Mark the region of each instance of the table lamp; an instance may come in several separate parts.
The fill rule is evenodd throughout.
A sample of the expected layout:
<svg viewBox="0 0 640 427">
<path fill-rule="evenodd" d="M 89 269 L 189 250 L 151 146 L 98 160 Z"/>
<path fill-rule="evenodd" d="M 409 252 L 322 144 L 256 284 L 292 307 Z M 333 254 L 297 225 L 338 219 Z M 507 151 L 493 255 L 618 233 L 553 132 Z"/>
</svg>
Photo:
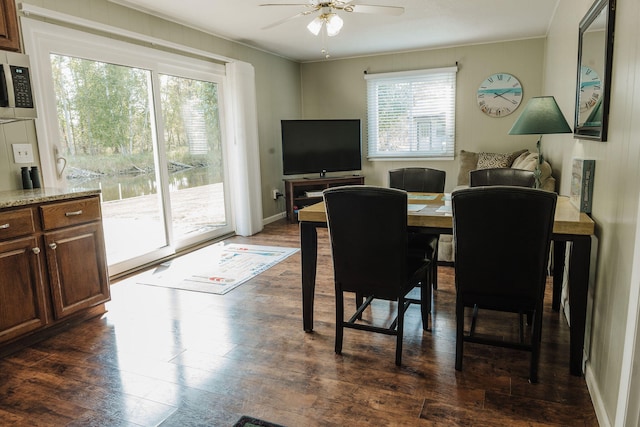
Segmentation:
<svg viewBox="0 0 640 427">
<path fill-rule="evenodd" d="M 572 133 L 572 131 L 557 104 L 553 96 L 532 97 L 508 133 L 511 135 L 519 135 L 540 134 L 539 138 L 537 142 L 538 162 L 534 171 L 535 183 L 536 188 L 540 188 L 541 184 L 540 179 L 541 173 L 540 166 L 544 160 L 541 151 L 541 139 L 544 134 Z"/>
</svg>

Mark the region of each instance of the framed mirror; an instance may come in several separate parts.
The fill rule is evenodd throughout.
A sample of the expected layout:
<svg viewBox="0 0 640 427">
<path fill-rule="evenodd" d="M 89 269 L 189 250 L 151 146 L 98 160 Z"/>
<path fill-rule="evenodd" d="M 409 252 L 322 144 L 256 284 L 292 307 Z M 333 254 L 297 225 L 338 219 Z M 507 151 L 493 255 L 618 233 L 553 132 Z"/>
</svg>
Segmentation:
<svg viewBox="0 0 640 427">
<path fill-rule="evenodd" d="M 609 114 L 610 88 L 613 52 L 615 12 L 615 0 L 596 0 L 584 17 L 581 21 L 579 27 L 578 60 L 574 134 L 574 138 L 589 139 L 606 142 Z"/>
</svg>

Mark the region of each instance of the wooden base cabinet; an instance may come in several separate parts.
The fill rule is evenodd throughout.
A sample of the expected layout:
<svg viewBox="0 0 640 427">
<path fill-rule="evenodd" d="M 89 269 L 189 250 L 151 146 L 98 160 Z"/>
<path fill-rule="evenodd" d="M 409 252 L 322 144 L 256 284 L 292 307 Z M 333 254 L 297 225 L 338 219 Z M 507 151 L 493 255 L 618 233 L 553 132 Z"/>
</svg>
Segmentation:
<svg viewBox="0 0 640 427">
<path fill-rule="evenodd" d="M 25 335 L 31 335 L 70 318 L 101 305 L 110 299 L 109 285 L 99 200 L 98 196 L 59 202 L 36 204 L 25 208 L 0 210 L 0 344 L 16 340 Z"/>
<path fill-rule="evenodd" d="M 51 288 L 54 318 L 58 319 L 109 300 L 109 288 L 104 260 L 105 258 L 102 233 L 102 227 L 98 224 L 90 224 L 44 234 L 44 245 L 47 260 L 49 283 Z"/>
<path fill-rule="evenodd" d="M 41 274 L 41 257 L 38 240 L 34 237 L 26 237 L 0 242 L 0 344 L 44 327 L 48 324 L 46 307 L 45 290 Z"/>
</svg>

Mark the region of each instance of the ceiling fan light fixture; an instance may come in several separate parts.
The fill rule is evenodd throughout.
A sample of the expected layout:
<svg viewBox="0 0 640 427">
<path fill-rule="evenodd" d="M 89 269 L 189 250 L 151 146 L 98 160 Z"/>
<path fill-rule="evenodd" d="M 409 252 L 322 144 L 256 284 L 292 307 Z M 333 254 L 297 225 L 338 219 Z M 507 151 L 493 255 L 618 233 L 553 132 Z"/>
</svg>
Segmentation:
<svg viewBox="0 0 640 427">
<path fill-rule="evenodd" d="M 337 14 L 333 13 L 326 18 L 326 22 L 327 34 L 331 37 L 337 35 L 340 31 L 343 25 L 343 21 Z"/>
<path fill-rule="evenodd" d="M 307 26 L 307 28 L 310 32 L 316 36 L 320 33 L 324 21 L 321 17 L 317 17 L 311 21 Z"/>
</svg>

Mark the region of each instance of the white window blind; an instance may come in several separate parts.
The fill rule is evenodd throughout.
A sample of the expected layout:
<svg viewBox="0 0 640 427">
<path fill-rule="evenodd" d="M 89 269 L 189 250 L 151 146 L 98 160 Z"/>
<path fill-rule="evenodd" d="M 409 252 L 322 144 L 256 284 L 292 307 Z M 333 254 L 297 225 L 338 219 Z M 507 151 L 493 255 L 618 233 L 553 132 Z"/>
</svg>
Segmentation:
<svg viewBox="0 0 640 427">
<path fill-rule="evenodd" d="M 381 159 L 453 159 L 455 150 L 455 100 L 457 67 L 391 73 L 366 74 L 368 110 L 368 158 L 372 160 Z"/>
</svg>

